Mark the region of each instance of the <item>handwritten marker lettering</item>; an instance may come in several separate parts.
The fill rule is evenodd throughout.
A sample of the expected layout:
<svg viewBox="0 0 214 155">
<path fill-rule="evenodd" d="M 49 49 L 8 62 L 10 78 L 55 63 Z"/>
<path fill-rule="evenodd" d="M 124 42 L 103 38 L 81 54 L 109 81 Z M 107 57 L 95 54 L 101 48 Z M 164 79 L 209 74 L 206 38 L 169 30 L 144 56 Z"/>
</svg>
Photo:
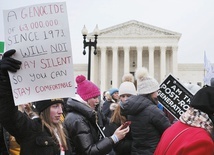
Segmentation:
<svg viewBox="0 0 214 155">
<path fill-rule="evenodd" d="M 6 49 L 17 49 L 14 57 L 22 62 L 21 67 L 16 73 L 9 73 L 10 76 L 14 99 L 16 105 L 54 97 L 61 98 L 70 97 L 75 95 L 72 55 L 69 27 L 68 23 L 66 3 L 64 2 L 56 2 L 54 3 L 49 3 L 27 6 L 9 10 L 4 10 L 5 41 Z"/>
</svg>

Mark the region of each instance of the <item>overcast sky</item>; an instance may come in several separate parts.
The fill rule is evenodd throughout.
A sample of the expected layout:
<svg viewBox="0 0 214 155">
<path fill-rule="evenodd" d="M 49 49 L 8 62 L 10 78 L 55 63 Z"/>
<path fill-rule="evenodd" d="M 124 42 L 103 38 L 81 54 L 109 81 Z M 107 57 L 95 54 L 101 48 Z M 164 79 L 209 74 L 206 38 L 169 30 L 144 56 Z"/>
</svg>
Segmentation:
<svg viewBox="0 0 214 155">
<path fill-rule="evenodd" d="M 89 32 L 92 32 L 97 24 L 100 30 L 122 23 L 132 20 L 136 20 L 147 24 L 183 34 L 182 35 L 179 42 L 178 55 L 178 63 L 203 63 L 204 59 L 204 50 L 211 63 L 214 63 L 214 13 L 213 8 L 214 4 L 214 0 L 62 0 L 64 1 L 58 0 L 7 0 L 0 4 L 0 41 L 4 40 L 3 10 L 12 9 L 29 5 L 53 2 L 62 2 L 66 1 L 68 13 L 68 17 L 70 28 L 70 33 L 72 49 L 73 59 L 73 63 L 87 63 L 87 56 L 82 55 L 83 42 L 81 31 L 85 24 Z"/>
</svg>

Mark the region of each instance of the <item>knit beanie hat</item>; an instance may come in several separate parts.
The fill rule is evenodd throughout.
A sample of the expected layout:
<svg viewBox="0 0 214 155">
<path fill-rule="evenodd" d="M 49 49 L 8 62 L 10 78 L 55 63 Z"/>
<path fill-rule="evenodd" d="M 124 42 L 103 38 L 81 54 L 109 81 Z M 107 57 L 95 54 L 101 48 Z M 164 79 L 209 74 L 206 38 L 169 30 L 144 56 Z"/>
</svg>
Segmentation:
<svg viewBox="0 0 214 155">
<path fill-rule="evenodd" d="M 116 88 L 112 88 L 108 90 L 111 96 L 116 92 L 120 91 Z"/>
<path fill-rule="evenodd" d="M 134 77 L 133 75 L 129 73 L 130 74 L 127 74 L 123 75 L 122 80 L 122 82 L 120 86 L 119 87 L 119 96 L 122 95 L 126 94 L 135 95 L 137 94 L 136 88 L 133 82 L 134 82 Z"/>
<path fill-rule="evenodd" d="M 143 67 L 142 68 L 138 68 L 135 73 L 135 76 L 137 80 L 137 88 L 138 94 L 149 94 L 154 92 L 158 90 L 159 89 L 159 85 L 157 81 L 157 80 L 152 77 L 149 76 L 147 68 Z"/>
<path fill-rule="evenodd" d="M 100 91 L 99 89 L 95 84 L 88 80 L 86 80 L 86 77 L 82 75 L 80 75 L 76 77 L 77 89 L 77 94 L 85 101 L 86 101 L 91 98 L 95 97 L 100 96 Z"/>
<path fill-rule="evenodd" d="M 201 88 L 193 97 L 191 101 L 190 106 L 196 109 L 198 109 L 208 114 L 213 114 L 214 112 L 214 87 L 212 87 L 208 86 L 208 87 Z"/>
<path fill-rule="evenodd" d="M 39 114 L 47 108 L 52 105 L 58 103 L 64 104 L 64 100 L 60 98 L 55 98 L 57 99 L 51 99 L 39 101 L 33 103 L 33 106 L 35 109 Z"/>
</svg>

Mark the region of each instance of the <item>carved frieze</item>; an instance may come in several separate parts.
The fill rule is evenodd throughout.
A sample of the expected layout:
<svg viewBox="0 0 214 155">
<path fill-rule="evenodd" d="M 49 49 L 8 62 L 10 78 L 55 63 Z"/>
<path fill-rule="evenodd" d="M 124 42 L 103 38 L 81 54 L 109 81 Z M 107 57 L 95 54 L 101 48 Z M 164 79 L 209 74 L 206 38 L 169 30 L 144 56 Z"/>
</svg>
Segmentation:
<svg viewBox="0 0 214 155">
<path fill-rule="evenodd" d="M 130 37 L 128 36 L 135 37 L 152 36 L 169 36 L 176 35 L 180 36 L 180 34 L 178 33 L 166 30 L 156 27 L 139 22 L 133 20 L 113 27 L 108 28 L 101 31 L 99 36 L 102 37 L 112 36 L 119 37 Z"/>
</svg>

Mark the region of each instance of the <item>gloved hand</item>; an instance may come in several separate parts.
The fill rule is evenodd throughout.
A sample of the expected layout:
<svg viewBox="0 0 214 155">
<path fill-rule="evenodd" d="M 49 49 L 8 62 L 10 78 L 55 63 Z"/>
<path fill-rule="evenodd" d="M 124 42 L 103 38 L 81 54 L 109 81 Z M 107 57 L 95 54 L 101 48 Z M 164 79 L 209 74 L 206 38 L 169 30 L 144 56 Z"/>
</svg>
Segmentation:
<svg viewBox="0 0 214 155">
<path fill-rule="evenodd" d="M 20 69 L 21 62 L 13 58 L 10 57 L 16 52 L 13 48 L 12 50 L 10 50 L 4 53 L 2 59 L 0 63 L 0 69 L 3 71 L 8 71 L 15 72 L 19 69 Z"/>
<path fill-rule="evenodd" d="M 0 79 L 5 80 L 7 77 L 8 79 L 8 71 L 12 72 L 16 72 L 19 68 L 20 70 L 21 61 L 16 60 L 16 59 L 10 57 L 16 52 L 13 48 L 12 50 L 9 50 L 3 54 L 2 60 L 0 60 Z"/>
<path fill-rule="evenodd" d="M 19 68 L 20 69 L 21 62 L 13 58 L 10 57 L 17 51 L 14 50 L 10 50 L 6 52 L 3 55 L 2 60 L 0 60 L 0 98 L 2 98 L 8 96 L 12 96 L 11 85 L 10 86 L 10 81 L 8 73 L 8 71 L 12 72 L 16 72 Z"/>
</svg>

